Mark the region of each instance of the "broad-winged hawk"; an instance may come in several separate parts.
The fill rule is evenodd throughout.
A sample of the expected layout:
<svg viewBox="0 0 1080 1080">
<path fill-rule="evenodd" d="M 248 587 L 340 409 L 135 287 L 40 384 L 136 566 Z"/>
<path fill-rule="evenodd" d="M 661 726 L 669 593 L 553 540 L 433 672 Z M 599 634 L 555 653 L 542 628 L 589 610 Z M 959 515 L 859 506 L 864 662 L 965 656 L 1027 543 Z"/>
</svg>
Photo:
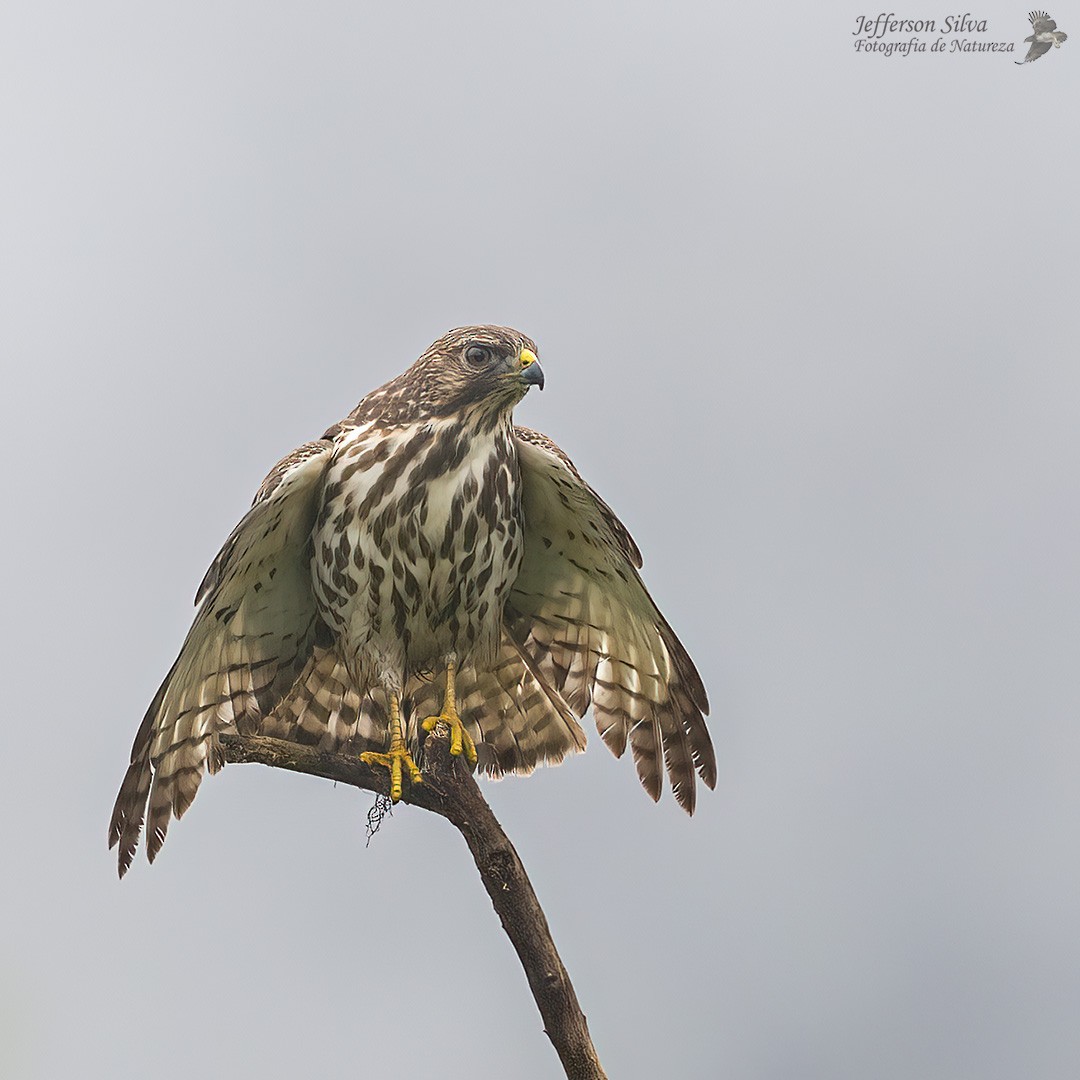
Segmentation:
<svg viewBox="0 0 1080 1080">
<path fill-rule="evenodd" d="M 1057 23 L 1044 11 L 1031 11 L 1029 15 L 1029 21 L 1033 29 L 1033 34 L 1024 39 L 1026 43 L 1032 43 L 1023 61 L 1014 62 L 1019 65 L 1035 61 L 1049 51 L 1051 47 L 1060 48 L 1061 44 L 1067 40 L 1067 33 L 1057 30 Z"/>
<path fill-rule="evenodd" d="M 451 725 L 452 747 L 491 774 L 524 773 L 586 746 L 579 722 L 591 704 L 600 735 L 617 756 L 630 746 L 641 782 L 658 799 L 665 765 L 677 801 L 693 813 L 696 771 L 710 788 L 717 779 L 703 683 L 689 656 L 637 575 L 641 554 L 624 526 L 550 438 L 512 424 L 511 412 L 530 387 L 544 382 L 533 341 L 513 329 L 477 325 L 452 331 L 434 343 L 405 373 L 367 395 L 348 417 L 274 466 L 197 590 L 195 622 L 138 730 L 110 826 L 110 846 L 118 845 L 121 876 L 131 863 L 145 819 L 151 862 L 164 841 L 170 819 L 188 810 L 204 774 L 221 768 L 220 733 L 257 733 L 355 754 L 390 768 L 395 799 L 406 782 L 422 782 L 416 763 L 422 731 L 441 719 Z"/>
</svg>

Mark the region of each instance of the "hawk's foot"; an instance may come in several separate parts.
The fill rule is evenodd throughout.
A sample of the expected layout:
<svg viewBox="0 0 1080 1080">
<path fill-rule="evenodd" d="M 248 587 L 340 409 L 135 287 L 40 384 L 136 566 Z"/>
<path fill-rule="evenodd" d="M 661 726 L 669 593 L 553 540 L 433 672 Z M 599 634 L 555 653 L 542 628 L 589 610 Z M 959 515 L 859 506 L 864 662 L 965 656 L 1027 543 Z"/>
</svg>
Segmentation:
<svg viewBox="0 0 1080 1080">
<path fill-rule="evenodd" d="M 390 693 L 390 747 L 384 755 L 371 750 L 365 750 L 360 756 L 360 760 L 366 765 L 379 765 L 390 771 L 390 801 L 395 804 L 401 797 L 402 770 L 409 773 L 409 784 L 422 784 L 424 780 L 405 743 L 405 732 L 401 722 L 401 704 L 396 693 Z"/>
<path fill-rule="evenodd" d="M 430 716 L 422 722 L 421 727 L 426 732 L 430 732 L 440 723 L 444 723 L 450 728 L 450 754 L 456 756 L 464 753 L 470 765 L 475 765 L 477 761 L 477 753 L 473 739 L 465 728 L 452 702 L 447 702 L 439 716 Z"/>
<path fill-rule="evenodd" d="M 388 769 L 390 776 L 390 799 L 395 804 L 401 799 L 403 788 L 403 776 L 406 772 L 412 785 L 423 784 L 421 773 L 406 746 L 401 746 L 392 746 L 387 753 L 371 752 L 364 752 L 359 755 L 361 761 L 370 766 L 380 766 Z"/>
</svg>

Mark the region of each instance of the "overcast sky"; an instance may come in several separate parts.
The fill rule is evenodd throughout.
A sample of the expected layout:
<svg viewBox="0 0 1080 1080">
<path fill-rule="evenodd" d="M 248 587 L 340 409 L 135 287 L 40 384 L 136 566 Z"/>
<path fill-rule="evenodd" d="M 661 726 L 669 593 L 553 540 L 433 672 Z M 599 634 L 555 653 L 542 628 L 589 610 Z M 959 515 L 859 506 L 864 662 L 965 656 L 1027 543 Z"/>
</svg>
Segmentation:
<svg viewBox="0 0 1080 1080">
<path fill-rule="evenodd" d="M 239 765 L 208 781 L 151 869 L 142 856 L 120 885 L 105 830 L 137 724 L 188 628 L 195 585 L 271 464 L 401 370 L 449 326 L 488 321 L 514 325 L 537 340 L 548 384 L 517 416 L 557 438 L 637 537 L 649 587 L 697 661 L 710 693 L 720 781 L 691 821 L 667 797 L 656 807 L 600 742 L 562 767 L 484 787 L 526 863 L 610 1076 L 850 1080 L 1070 1078 L 1080 1074 L 1080 571 L 1078 375 L 1080 8 L 1053 10 L 1070 42 L 1021 68 L 1027 11 L 998 1 L 973 12 L 989 29 L 959 38 L 1017 43 L 1020 53 L 881 55 L 855 52 L 856 5 L 595 3 L 11 3 L 0 17 L 0 351 L 6 366 L 0 405 L 9 460 L 4 554 L 5 765 L 0 790 L 0 1075 L 29 1080 L 408 1074 L 421 1080 L 540 1080 L 560 1073 L 524 979 L 459 836 L 440 819 L 403 807 L 365 848 L 366 795 L 310 778 Z M 945 18 L 926 5 L 897 15 Z"/>
</svg>

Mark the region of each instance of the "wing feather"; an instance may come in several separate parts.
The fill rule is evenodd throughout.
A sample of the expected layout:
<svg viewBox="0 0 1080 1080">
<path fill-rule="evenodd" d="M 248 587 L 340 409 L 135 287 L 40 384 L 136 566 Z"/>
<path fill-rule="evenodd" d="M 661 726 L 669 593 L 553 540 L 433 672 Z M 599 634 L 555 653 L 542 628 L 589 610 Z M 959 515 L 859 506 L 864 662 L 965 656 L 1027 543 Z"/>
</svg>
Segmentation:
<svg viewBox="0 0 1080 1080">
<path fill-rule="evenodd" d="M 599 735 L 618 757 L 629 744 L 641 782 L 653 799 L 660 798 L 665 767 L 677 801 L 691 814 L 695 804 L 695 771 L 710 788 L 716 781 L 715 757 L 704 719 L 709 709 L 704 685 L 690 657 L 648 593 L 636 570 L 641 564 L 640 551 L 621 522 L 580 475 L 567 456 L 547 436 L 516 427 L 525 532 L 524 560 L 506 608 L 507 629 L 546 679 L 562 695 L 576 716 L 582 717 L 591 703 Z"/>
<path fill-rule="evenodd" d="M 1050 50 L 1051 46 L 1051 42 L 1046 42 L 1032 41 L 1024 60 L 1018 63 L 1025 63 L 1034 61 Z M 1029 37 L 1027 40 L 1033 40 Z"/>
<path fill-rule="evenodd" d="M 311 586 L 308 544 L 318 506 L 323 475 L 333 444 L 323 440 L 303 445 L 279 463 L 264 481 L 249 512 L 232 532 L 205 576 L 198 592 L 199 611 L 177 659 L 147 711 L 132 748 L 131 763 L 120 790 L 109 827 L 110 847 L 119 845 L 118 861 L 121 877 L 131 864 L 146 815 L 148 857 L 152 861 L 163 843 L 171 816 L 180 817 L 191 805 L 206 769 L 215 772 L 222 766 L 217 737 L 222 731 L 252 731 L 289 691 L 312 651 L 318 618 Z"/>
</svg>

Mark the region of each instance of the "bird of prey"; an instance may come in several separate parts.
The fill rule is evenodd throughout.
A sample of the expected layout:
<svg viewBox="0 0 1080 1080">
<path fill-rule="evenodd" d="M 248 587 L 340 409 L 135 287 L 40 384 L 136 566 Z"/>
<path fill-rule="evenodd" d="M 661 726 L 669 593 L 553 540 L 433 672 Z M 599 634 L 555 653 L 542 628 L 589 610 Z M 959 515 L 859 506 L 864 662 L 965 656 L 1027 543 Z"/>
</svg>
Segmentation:
<svg viewBox="0 0 1080 1080">
<path fill-rule="evenodd" d="M 1044 11 L 1034 11 L 1029 13 L 1029 19 L 1034 33 L 1023 40 L 1032 43 L 1023 61 L 1013 62 L 1019 65 L 1034 61 L 1049 51 L 1050 47 L 1060 48 L 1062 42 L 1067 41 L 1067 34 L 1056 29 L 1057 23 Z"/>
<path fill-rule="evenodd" d="M 172 818 L 188 810 L 205 772 L 222 767 L 221 733 L 257 733 L 360 756 L 367 763 L 389 769 L 391 799 L 424 780 L 418 764 L 423 733 L 441 721 L 450 727 L 451 749 L 490 774 L 525 773 L 586 746 L 580 721 L 591 704 L 600 736 L 618 757 L 630 745 L 641 783 L 658 800 L 665 766 L 676 800 L 690 814 L 695 807 L 695 771 L 711 789 L 716 781 L 715 757 L 703 716 L 709 709 L 704 685 L 690 657 L 642 584 L 640 551 L 624 526 L 554 441 L 512 423 L 512 411 L 531 386 L 545 385 L 534 342 L 511 328 L 473 325 L 450 331 L 400 376 L 368 394 L 348 417 L 276 464 L 213 562 L 198 591 L 195 621 L 138 730 L 109 828 L 122 876 L 131 864 L 145 820 L 147 856 L 154 861 Z"/>
</svg>

